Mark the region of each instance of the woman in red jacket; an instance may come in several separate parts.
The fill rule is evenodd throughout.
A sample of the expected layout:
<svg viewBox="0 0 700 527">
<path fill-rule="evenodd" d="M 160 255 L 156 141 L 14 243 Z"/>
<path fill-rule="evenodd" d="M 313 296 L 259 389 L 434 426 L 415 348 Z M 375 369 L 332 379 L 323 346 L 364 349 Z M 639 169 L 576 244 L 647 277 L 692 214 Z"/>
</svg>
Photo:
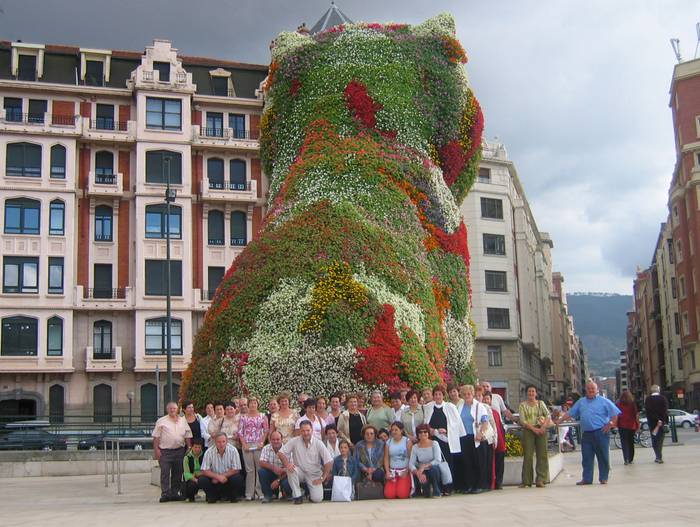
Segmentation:
<svg viewBox="0 0 700 527">
<path fill-rule="evenodd" d="M 618 417 L 617 425 L 619 430 L 624 461 L 625 465 L 632 464 L 634 457 L 634 438 L 636 431 L 639 427 L 638 409 L 634 401 L 632 394 L 625 388 L 616 404 L 622 413 Z"/>
</svg>

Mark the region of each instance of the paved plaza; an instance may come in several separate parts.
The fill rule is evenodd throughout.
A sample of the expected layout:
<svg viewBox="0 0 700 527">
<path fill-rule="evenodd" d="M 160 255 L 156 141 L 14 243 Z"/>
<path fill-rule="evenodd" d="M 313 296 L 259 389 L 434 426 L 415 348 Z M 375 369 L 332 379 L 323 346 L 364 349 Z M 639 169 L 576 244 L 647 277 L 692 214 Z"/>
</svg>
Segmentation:
<svg viewBox="0 0 700 527">
<path fill-rule="evenodd" d="M 580 477 L 580 453 L 566 454 L 564 472 L 546 489 L 511 489 L 474 496 L 458 496 L 428 500 L 419 498 L 403 501 L 374 501 L 294 505 L 286 503 L 261 504 L 257 503 L 230 503 L 205 504 L 201 495 L 197 503 L 158 503 L 159 490 L 149 484 L 147 474 L 130 474 L 123 477 L 124 494 L 117 496 L 115 486 L 105 487 L 101 476 L 4 479 L 3 484 L 5 500 L 2 525 L 78 526 L 122 525 L 127 527 L 148 526 L 259 526 L 292 527 L 296 526 L 351 527 L 390 525 L 397 527 L 459 525 L 499 526 L 554 525 L 637 526 L 698 526 L 697 497 L 700 493 L 700 443 L 694 439 L 699 435 L 687 431 L 685 445 L 665 448 L 665 465 L 654 464 L 651 449 L 638 449 L 635 464 L 624 468 L 619 449 L 611 452 L 613 468 L 608 486 L 575 487 L 575 483 Z"/>
</svg>

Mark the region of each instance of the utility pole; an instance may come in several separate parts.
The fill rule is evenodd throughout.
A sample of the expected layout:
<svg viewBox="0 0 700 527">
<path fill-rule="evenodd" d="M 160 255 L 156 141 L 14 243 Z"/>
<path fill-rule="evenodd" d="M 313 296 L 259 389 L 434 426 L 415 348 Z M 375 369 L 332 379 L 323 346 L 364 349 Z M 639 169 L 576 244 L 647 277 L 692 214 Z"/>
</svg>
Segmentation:
<svg viewBox="0 0 700 527">
<path fill-rule="evenodd" d="M 173 391 L 172 356 L 171 336 L 172 324 L 171 301 L 171 262 L 170 239 L 170 207 L 176 196 L 176 191 L 170 188 L 171 173 L 169 157 L 163 157 L 163 168 L 166 178 L 166 190 L 165 194 L 166 210 L 166 223 L 165 227 L 166 231 L 166 360 L 167 358 L 166 366 L 167 370 L 166 389 L 167 398 L 166 403 L 174 400 Z"/>
</svg>

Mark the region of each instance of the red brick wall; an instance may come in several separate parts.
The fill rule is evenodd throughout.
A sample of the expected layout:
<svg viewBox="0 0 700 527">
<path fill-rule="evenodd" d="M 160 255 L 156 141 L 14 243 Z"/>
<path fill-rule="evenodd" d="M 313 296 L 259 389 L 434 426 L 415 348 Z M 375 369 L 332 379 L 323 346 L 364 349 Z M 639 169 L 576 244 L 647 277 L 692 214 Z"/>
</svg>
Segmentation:
<svg viewBox="0 0 700 527">
<path fill-rule="evenodd" d="M 131 109 L 130 105 L 119 105 L 119 116 L 118 120 L 125 123 L 126 122 L 130 120 L 131 114 Z"/>
<path fill-rule="evenodd" d="M 123 177 L 123 191 L 128 193 L 131 189 L 130 180 L 130 151 L 120 151 L 118 161 L 118 172 L 122 173 Z"/>
<path fill-rule="evenodd" d="M 192 125 L 201 125 L 202 121 L 202 112 L 193 109 L 192 112 Z"/>
<path fill-rule="evenodd" d="M 130 204 L 128 200 L 122 200 L 119 205 L 118 246 L 118 288 L 124 288 L 129 286 L 130 240 Z"/>
<path fill-rule="evenodd" d="M 91 116 L 91 111 L 92 107 L 91 103 L 87 102 L 81 102 L 80 105 L 80 116 L 90 118 Z"/>
<path fill-rule="evenodd" d="M 90 210 L 89 205 L 90 201 L 89 198 L 80 198 L 78 201 L 78 241 L 77 284 L 81 285 L 85 288 L 89 288 L 89 251 L 90 243 L 89 234 Z"/>
<path fill-rule="evenodd" d="M 258 239 L 260 233 L 260 229 L 262 222 L 262 207 L 256 205 L 253 210 L 252 224 L 253 238 L 254 240 Z"/>
<path fill-rule="evenodd" d="M 262 189 L 261 166 L 261 162 L 259 158 L 254 158 L 251 162 L 251 178 L 257 182 L 257 197 L 261 199 L 263 189 Z"/>
<path fill-rule="evenodd" d="M 203 213 L 201 203 L 193 203 L 192 207 L 193 231 L 192 237 L 193 241 L 193 288 L 197 288 L 202 289 L 203 279 L 203 242 L 202 238 L 203 222 Z"/>
<path fill-rule="evenodd" d="M 696 116 L 700 115 L 700 75 L 694 77 L 677 81 L 674 86 L 677 94 L 679 103 L 678 108 L 675 113 L 676 120 L 675 125 L 680 133 L 681 140 L 685 144 L 694 142 L 698 140 L 698 135 L 695 120 Z M 672 102 L 675 108 L 675 97 L 673 97 Z"/>
<path fill-rule="evenodd" d="M 65 123 L 67 119 L 73 118 L 75 115 L 75 103 L 72 101 L 67 101 L 53 100 L 52 105 L 51 114 L 52 112 L 52 123 L 57 124 L 61 124 Z"/>
<path fill-rule="evenodd" d="M 251 139 L 258 139 L 260 131 L 260 116 L 255 114 L 256 115 L 250 115 L 249 119 L 250 125 Z"/>
<path fill-rule="evenodd" d="M 85 147 L 80 149 L 79 154 L 79 163 L 78 186 L 81 189 L 87 189 L 89 180 L 90 162 L 90 158 L 91 152 L 89 147 Z"/>
<path fill-rule="evenodd" d="M 201 154 L 197 153 L 192 155 L 192 194 L 196 195 L 200 193 L 200 182 L 202 181 L 203 169 L 203 158 Z"/>
</svg>

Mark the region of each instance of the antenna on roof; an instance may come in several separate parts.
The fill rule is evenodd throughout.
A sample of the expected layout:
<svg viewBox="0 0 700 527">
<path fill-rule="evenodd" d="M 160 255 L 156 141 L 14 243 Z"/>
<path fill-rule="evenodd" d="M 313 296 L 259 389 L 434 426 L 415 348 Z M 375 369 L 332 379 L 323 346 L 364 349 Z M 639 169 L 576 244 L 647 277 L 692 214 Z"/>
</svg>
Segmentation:
<svg viewBox="0 0 700 527">
<path fill-rule="evenodd" d="M 678 38 L 671 38 L 670 41 L 672 47 L 675 55 L 678 62 L 679 64 L 682 60 L 682 59 L 680 51 L 680 42 Z"/>
<path fill-rule="evenodd" d="M 700 22 L 696 22 L 696 27 L 697 41 L 695 51 L 694 58 L 698 58 L 698 49 L 700 45 Z"/>
</svg>

